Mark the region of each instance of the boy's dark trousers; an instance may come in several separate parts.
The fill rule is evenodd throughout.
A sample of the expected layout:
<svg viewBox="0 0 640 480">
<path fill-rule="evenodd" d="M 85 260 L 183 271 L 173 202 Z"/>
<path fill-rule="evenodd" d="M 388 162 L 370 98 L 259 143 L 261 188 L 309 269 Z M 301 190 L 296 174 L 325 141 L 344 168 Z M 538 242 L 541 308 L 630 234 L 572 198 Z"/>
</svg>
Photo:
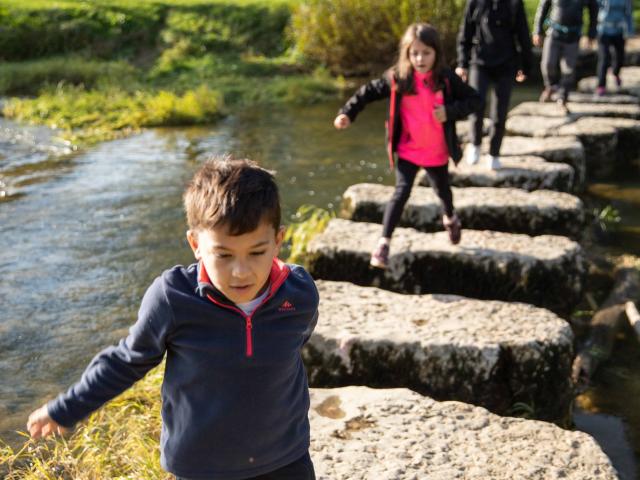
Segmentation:
<svg viewBox="0 0 640 480">
<path fill-rule="evenodd" d="M 490 84 L 494 85 L 491 101 L 490 116 L 492 123 L 490 135 L 490 155 L 498 156 L 505 131 L 505 127 L 510 98 L 515 78 L 515 68 L 510 61 L 508 64 L 494 67 L 488 67 L 476 65 L 472 65 L 469 72 L 469 85 L 478 91 L 482 100 L 482 105 L 480 109 L 469 116 L 471 139 L 473 145 L 480 145 L 482 141 L 483 121 L 487 95 Z"/>
<path fill-rule="evenodd" d="M 614 76 L 619 76 L 624 61 L 625 49 L 625 40 L 622 34 L 618 35 L 601 35 L 598 40 L 598 63 L 597 70 L 599 87 L 606 87 L 606 76 L 607 70 L 611 65 Z M 613 60 L 611 54 L 612 47 L 614 51 Z"/>
<path fill-rule="evenodd" d="M 547 34 L 545 38 L 542 52 L 541 67 L 544 83 L 546 87 L 555 87 L 560 85 L 560 94 L 562 99 L 567 100 L 569 92 L 575 83 L 575 68 L 579 51 L 579 41 L 565 42 L 551 34 Z"/>
<path fill-rule="evenodd" d="M 309 454 L 307 453 L 297 460 L 275 471 L 246 479 L 247 480 L 316 480 L 313 464 Z M 189 479 L 182 477 L 176 477 L 176 480 L 189 480 Z"/>
<path fill-rule="evenodd" d="M 387 204 L 383 218 L 383 237 L 390 238 L 401 217 L 405 205 L 410 195 L 416 175 L 420 168 L 425 168 L 430 183 L 436 194 L 442 203 L 445 214 L 450 218 L 453 214 L 453 199 L 448 177 L 448 164 L 436 167 L 421 167 L 408 161 L 399 158 L 396 164 L 396 185 L 394 193 L 391 199 Z"/>
</svg>

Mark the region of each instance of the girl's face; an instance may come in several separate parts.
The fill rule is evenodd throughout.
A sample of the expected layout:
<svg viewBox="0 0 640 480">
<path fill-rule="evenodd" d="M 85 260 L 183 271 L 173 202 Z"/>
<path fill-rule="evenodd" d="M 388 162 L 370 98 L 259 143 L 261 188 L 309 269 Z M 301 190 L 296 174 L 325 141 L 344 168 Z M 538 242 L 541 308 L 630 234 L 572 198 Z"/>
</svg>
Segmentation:
<svg viewBox="0 0 640 480">
<path fill-rule="evenodd" d="M 436 53 L 435 49 L 421 42 L 420 40 L 416 39 L 411 44 L 408 51 L 409 60 L 414 70 L 420 73 L 425 73 L 431 70 L 435 63 L 436 57 Z"/>
</svg>

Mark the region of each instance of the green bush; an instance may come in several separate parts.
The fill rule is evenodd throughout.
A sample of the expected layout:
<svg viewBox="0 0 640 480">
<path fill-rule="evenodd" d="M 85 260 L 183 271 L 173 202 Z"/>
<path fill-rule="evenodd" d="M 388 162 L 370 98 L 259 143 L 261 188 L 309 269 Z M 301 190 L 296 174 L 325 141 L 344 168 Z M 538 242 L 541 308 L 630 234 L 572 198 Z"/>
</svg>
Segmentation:
<svg viewBox="0 0 640 480">
<path fill-rule="evenodd" d="M 406 28 L 412 23 L 418 21 L 429 22 L 437 27 L 443 39 L 448 60 L 452 60 L 455 49 L 455 39 L 459 26 L 465 0 L 309 0 L 297 8 L 292 18 L 291 32 L 295 42 L 296 52 L 312 62 L 318 62 L 329 68 L 332 72 L 346 75 L 365 74 L 371 73 L 391 64 L 395 61 L 399 41 Z"/>
<path fill-rule="evenodd" d="M 50 6 L 38 8 L 16 2 L 12 3 L 3 2 L 0 6 L 0 59 L 5 60 L 23 60 L 82 51 L 101 58 L 116 57 L 130 50 L 138 50 L 155 44 L 164 9 L 157 5 L 132 2 L 130 6 L 110 5 L 98 5 L 91 2 L 65 3 L 51 2 Z"/>
</svg>

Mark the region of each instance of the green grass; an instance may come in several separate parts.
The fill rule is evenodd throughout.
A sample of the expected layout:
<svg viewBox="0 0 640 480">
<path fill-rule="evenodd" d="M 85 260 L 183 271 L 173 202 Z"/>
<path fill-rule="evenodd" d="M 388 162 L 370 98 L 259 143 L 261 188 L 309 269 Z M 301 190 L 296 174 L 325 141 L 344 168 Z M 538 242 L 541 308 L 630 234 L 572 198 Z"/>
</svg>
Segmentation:
<svg viewBox="0 0 640 480">
<path fill-rule="evenodd" d="M 83 480 L 116 479 L 147 480 L 168 479 L 172 477 L 162 470 L 159 460 L 159 437 L 161 424 L 160 409 L 160 391 L 164 369 L 162 365 L 151 372 L 130 390 L 108 403 L 83 423 L 67 438 L 60 438 L 37 442 L 28 439 L 22 448 L 17 450 L 0 443 L 0 478 L 7 480 L 52 480 L 56 479 Z"/>
<path fill-rule="evenodd" d="M 83 145 L 118 137 L 146 126 L 209 123 L 239 106 L 284 103 L 309 103 L 335 95 L 339 83 L 321 71 L 314 72 L 306 68 L 290 54 L 291 40 L 287 32 L 291 8 L 298 0 L 280 0 L 275 2 L 264 0 L 147 0 L 135 2 L 121 0 L 79 1 L 16 1 L 0 0 L 0 53 L 6 61 L 0 63 L 0 96 L 22 95 L 6 102 L 3 115 L 20 121 L 50 125 L 61 129 L 63 137 Z"/>
</svg>

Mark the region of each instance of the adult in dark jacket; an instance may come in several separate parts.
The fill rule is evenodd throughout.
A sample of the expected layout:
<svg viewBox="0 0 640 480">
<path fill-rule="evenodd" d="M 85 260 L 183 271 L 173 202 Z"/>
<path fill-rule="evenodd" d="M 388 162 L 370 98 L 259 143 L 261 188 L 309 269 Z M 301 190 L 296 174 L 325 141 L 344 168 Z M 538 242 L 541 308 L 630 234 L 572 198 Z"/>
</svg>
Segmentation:
<svg viewBox="0 0 640 480">
<path fill-rule="evenodd" d="M 567 103 L 569 92 L 575 83 L 575 67 L 579 50 L 579 42 L 583 27 L 583 12 L 586 7 L 589 13 L 589 21 L 588 36 L 592 44 L 596 36 L 596 30 L 598 7 L 597 0 L 541 0 L 538 6 L 534 23 L 533 45 L 542 46 L 542 33 L 546 25 L 546 31 L 541 62 L 541 68 L 545 86 L 539 101 L 550 101 L 556 92 L 558 104 L 568 113 Z"/>
<path fill-rule="evenodd" d="M 369 102 L 390 98 L 389 116 L 387 124 L 388 140 L 387 149 L 391 166 L 396 166 L 396 190 L 385 210 L 382 235 L 371 257 L 371 265 L 380 268 L 387 268 L 391 235 L 399 221 L 419 168 L 425 168 L 429 180 L 444 207 L 443 223 L 453 244 L 460 242 L 461 224 L 454 211 L 452 194 L 448 176 L 448 162 L 451 157 L 456 164 L 462 156 L 455 129 L 455 123 L 479 107 L 480 100 L 476 91 L 464 83 L 456 74 L 446 67 L 441 43 L 435 28 L 428 24 L 418 23 L 410 26 L 401 40 L 397 64 L 381 78 L 371 81 L 361 87 L 340 110 L 334 121 L 335 128 L 346 129 Z M 393 160 L 397 153 L 398 161 Z"/>
<path fill-rule="evenodd" d="M 482 105 L 470 118 L 471 141 L 466 150 L 465 159 L 470 165 L 479 162 L 486 97 L 491 83 L 494 88 L 490 116 L 492 124 L 491 128 L 489 156 L 487 160 L 487 166 L 492 169 L 500 168 L 499 153 L 505 130 L 505 125 L 514 78 L 521 83 L 529 75 L 532 62 L 530 34 L 526 14 L 522 0 L 467 0 L 458 37 L 457 48 L 458 53 L 456 73 L 478 91 L 482 100 Z"/>
</svg>

